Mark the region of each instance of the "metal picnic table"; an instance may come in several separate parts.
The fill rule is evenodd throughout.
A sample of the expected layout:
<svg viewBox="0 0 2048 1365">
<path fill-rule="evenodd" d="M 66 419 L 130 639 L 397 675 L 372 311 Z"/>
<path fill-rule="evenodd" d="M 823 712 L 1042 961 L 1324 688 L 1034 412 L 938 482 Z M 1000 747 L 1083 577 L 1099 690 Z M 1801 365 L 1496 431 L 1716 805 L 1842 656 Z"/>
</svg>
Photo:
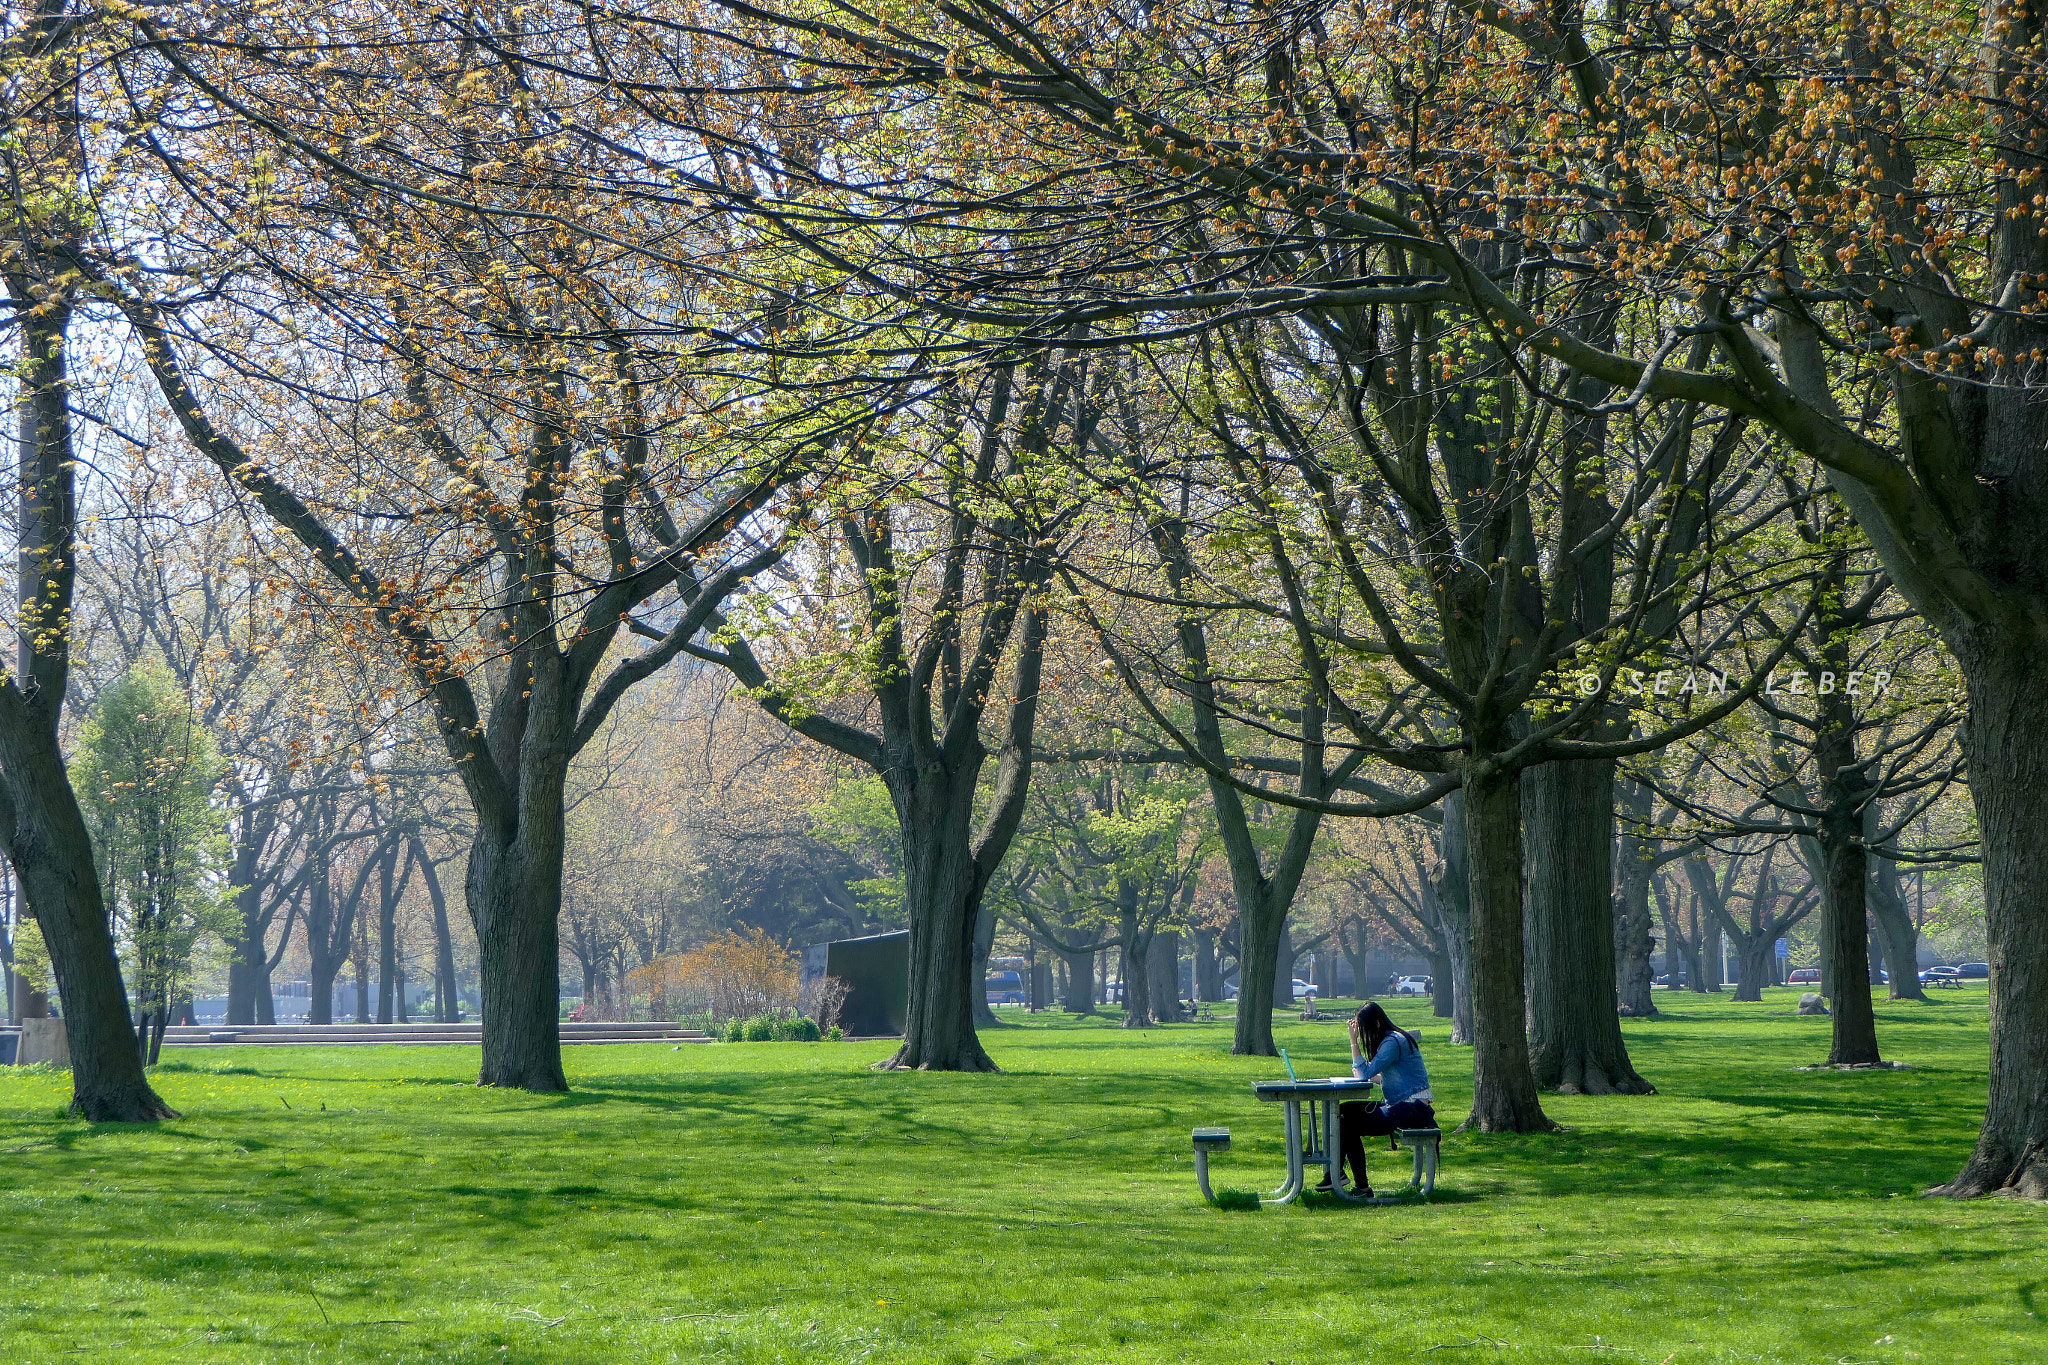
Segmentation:
<svg viewBox="0 0 2048 1365">
<path fill-rule="evenodd" d="M 1370 1094 L 1374 1083 L 1347 1077 L 1321 1079 L 1293 1079 L 1254 1083 L 1254 1093 L 1259 1100 L 1283 1105 L 1288 1165 L 1287 1182 L 1269 1195 L 1260 1195 L 1261 1204 L 1284 1204 L 1300 1196 L 1306 1187 L 1306 1170 L 1311 1164 L 1320 1165 L 1328 1175 L 1331 1192 L 1345 1203 L 1372 1203 L 1368 1197 L 1352 1195 L 1342 1182 L 1341 1123 L 1338 1106 L 1348 1100 L 1362 1100 Z M 1208 1183 L 1207 1158 L 1212 1151 L 1228 1150 L 1228 1129 L 1197 1129 L 1195 1135 L 1197 1178 L 1205 1198 L 1214 1199 Z"/>
<path fill-rule="evenodd" d="M 1340 1104 L 1368 1097 L 1375 1083 L 1344 1076 L 1322 1079 L 1293 1079 L 1254 1083 L 1254 1093 L 1260 1101 L 1282 1104 L 1289 1162 L 1287 1182 L 1269 1195 L 1258 1196 L 1260 1204 L 1284 1204 L 1304 1194 L 1307 1173 L 1310 1166 L 1320 1166 L 1328 1176 L 1330 1193 L 1345 1203 L 1396 1203 L 1395 1197 L 1354 1195 L 1345 1189 L 1342 1179 Z M 1438 1165 L 1440 1130 L 1434 1127 L 1398 1129 L 1392 1135 L 1395 1145 L 1412 1150 L 1414 1173 L 1406 1194 L 1418 1192 L 1426 1200 L 1433 1192 Z M 1204 1198 L 1216 1202 L 1209 1183 L 1208 1158 L 1231 1147 L 1228 1128 L 1196 1128 L 1193 1133 L 1196 1176 Z"/>
<path fill-rule="evenodd" d="M 1279 1080 L 1254 1083 L 1254 1094 L 1260 1101 L 1283 1104 L 1289 1162 L 1287 1183 L 1270 1195 L 1261 1195 L 1262 1204 L 1284 1204 L 1300 1196 L 1306 1188 L 1306 1170 L 1312 1164 L 1323 1167 L 1332 1193 L 1343 1202 L 1366 1203 L 1370 1198 L 1351 1194 L 1343 1184 L 1340 1103 L 1368 1099 L 1375 1083 L 1348 1077 Z"/>
</svg>

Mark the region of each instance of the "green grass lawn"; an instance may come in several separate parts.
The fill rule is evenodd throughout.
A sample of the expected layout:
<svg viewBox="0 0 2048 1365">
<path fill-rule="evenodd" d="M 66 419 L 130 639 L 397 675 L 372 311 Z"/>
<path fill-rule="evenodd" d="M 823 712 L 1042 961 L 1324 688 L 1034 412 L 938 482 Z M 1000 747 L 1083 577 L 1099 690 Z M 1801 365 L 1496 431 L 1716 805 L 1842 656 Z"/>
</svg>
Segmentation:
<svg viewBox="0 0 2048 1365">
<path fill-rule="evenodd" d="M 1800 1072 L 1825 1056 L 1827 1021 L 1792 1016 L 1793 990 L 1758 1005 L 1659 991 L 1666 1018 L 1626 1023 L 1635 1063 L 1661 1090 L 1650 1098 L 1546 1098 L 1565 1133 L 1533 1138 L 1448 1137 L 1437 1201 L 1425 1206 L 1213 1210 L 1198 1198 L 1188 1130 L 1227 1123 L 1235 1146 L 1214 1165 L 1224 1186 L 1271 1189 L 1283 1175 L 1278 1108 L 1255 1103 L 1248 1086 L 1278 1065 L 1230 1056 L 1227 1023 L 1126 1032 L 1064 1015 L 987 1035 L 1002 1076 L 869 1073 L 885 1043 L 569 1048 L 570 1096 L 478 1091 L 473 1048 L 185 1051 L 156 1071 L 158 1088 L 187 1118 L 150 1128 L 61 1119 L 69 1078 L 0 1070 L 0 1361 L 999 1361 L 1506 1361 L 2036 1361 L 2048 1358 L 2048 1210 L 2011 1200 L 1917 1200 L 1963 1161 L 1984 1103 L 1985 1015 L 1982 989 L 1878 1011 L 1885 1052 L 1913 1067 L 1901 1073 Z M 1421 1003 L 1388 1002 L 1402 1023 L 1420 1027 L 1447 1129 L 1469 1104 L 1470 1059 Z M 1278 1032 L 1304 1075 L 1344 1069 L 1344 1027 L 1288 1021 Z M 1375 1148 L 1383 1186 L 1407 1161 Z"/>
</svg>

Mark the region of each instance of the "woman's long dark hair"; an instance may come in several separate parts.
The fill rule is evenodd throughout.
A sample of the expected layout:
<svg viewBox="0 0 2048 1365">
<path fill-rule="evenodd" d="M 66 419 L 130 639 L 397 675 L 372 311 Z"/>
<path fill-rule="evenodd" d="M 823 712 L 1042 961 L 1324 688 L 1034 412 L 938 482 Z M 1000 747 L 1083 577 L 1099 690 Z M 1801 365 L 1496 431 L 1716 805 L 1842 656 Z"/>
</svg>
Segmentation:
<svg viewBox="0 0 2048 1365">
<path fill-rule="evenodd" d="M 1364 1005 L 1357 1013 L 1363 1055 L 1369 1058 L 1375 1055 L 1389 1033 L 1400 1033 L 1419 1054 L 1419 1038 L 1415 1033 L 1396 1027 L 1379 1004 L 1375 1002 Z"/>
</svg>

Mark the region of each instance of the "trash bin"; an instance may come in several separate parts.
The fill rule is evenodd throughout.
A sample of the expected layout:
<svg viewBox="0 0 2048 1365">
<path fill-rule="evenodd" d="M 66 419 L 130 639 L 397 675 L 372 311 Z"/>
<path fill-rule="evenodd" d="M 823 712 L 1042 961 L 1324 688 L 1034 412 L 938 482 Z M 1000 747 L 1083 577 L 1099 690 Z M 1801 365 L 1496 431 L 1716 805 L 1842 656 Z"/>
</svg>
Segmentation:
<svg viewBox="0 0 2048 1365">
<path fill-rule="evenodd" d="M 0 1065 L 13 1065 L 17 1057 L 20 1037 L 19 1030 L 0 1030 Z"/>
</svg>

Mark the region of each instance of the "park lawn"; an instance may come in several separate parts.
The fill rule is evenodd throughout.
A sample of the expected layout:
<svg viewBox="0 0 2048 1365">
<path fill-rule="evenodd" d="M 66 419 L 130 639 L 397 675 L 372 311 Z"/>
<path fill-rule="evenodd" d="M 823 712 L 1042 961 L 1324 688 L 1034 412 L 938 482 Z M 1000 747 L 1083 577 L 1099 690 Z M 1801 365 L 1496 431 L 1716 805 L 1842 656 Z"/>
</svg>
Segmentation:
<svg viewBox="0 0 2048 1365">
<path fill-rule="evenodd" d="M 1650 1098 L 1545 1098 L 1565 1133 L 1527 1138 L 1447 1137 L 1437 1200 L 1426 1206 L 1214 1210 L 1195 1191 L 1188 1134 L 1193 1125 L 1228 1124 L 1235 1146 L 1213 1166 L 1224 1186 L 1271 1188 L 1282 1175 L 1278 1108 L 1253 1101 L 1248 1082 L 1277 1073 L 1272 1060 L 1230 1058 L 1228 1023 L 1126 1031 L 1062 1015 L 986 1035 L 1002 1076 L 870 1073 L 885 1043 L 638 1045 L 568 1049 L 569 1096 L 479 1091 L 473 1048 L 186 1050 L 156 1071 L 158 1087 L 187 1117 L 155 1127 L 86 1124 L 60 1117 L 67 1077 L 0 1073 L 0 1360 L 560 1362 L 720 1361 L 1161 1362 L 1490 1361 L 2037 1361 L 2048 1357 L 2048 1209 L 2012 1200 L 1917 1200 L 1963 1161 L 1984 1103 L 1985 1014 L 1982 988 L 1879 1011 L 1882 1042 L 1908 1072 L 1800 1072 L 1825 1054 L 1827 1020 L 1794 1017 L 1790 990 L 1756 1004 L 1659 991 L 1666 1017 L 1625 1023 L 1634 1059 L 1661 1092 Z M 1388 1002 L 1400 1021 L 1420 1028 L 1447 1129 L 1469 1104 L 1470 1059 L 1421 1002 Z M 1277 1030 L 1304 1076 L 1344 1070 L 1343 1026 L 1287 1022 Z M 1398 1186 L 1406 1160 L 1376 1148 L 1377 1185 Z"/>
</svg>

